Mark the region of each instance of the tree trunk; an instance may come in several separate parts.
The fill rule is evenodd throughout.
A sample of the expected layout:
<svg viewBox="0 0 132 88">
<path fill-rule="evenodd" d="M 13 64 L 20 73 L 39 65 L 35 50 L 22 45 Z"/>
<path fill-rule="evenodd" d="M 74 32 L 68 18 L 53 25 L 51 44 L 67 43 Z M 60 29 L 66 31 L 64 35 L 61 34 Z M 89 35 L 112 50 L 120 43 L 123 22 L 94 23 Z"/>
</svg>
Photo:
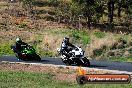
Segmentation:
<svg viewBox="0 0 132 88">
<path fill-rule="evenodd" d="M 90 16 L 88 16 L 87 19 L 87 24 L 89 29 L 91 29 L 91 24 L 90 26 L 91 20 Z"/>
<path fill-rule="evenodd" d="M 108 5 L 108 23 L 109 21 L 108 27 L 109 31 L 113 31 L 113 20 L 114 8 L 114 0 L 109 0 Z"/>
<path fill-rule="evenodd" d="M 118 17 L 121 17 L 121 0 L 119 0 L 118 3 Z"/>
<path fill-rule="evenodd" d="M 112 0 L 112 2 L 111 9 L 112 7 L 111 12 L 111 18 L 110 22 L 112 23 L 113 21 L 114 9 L 114 1 Z"/>
<path fill-rule="evenodd" d="M 113 18 L 114 6 L 114 0 L 110 0 L 108 3 L 108 22 L 111 23 L 113 22 Z"/>
<path fill-rule="evenodd" d="M 81 16 L 79 16 L 79 20 L 78 24 L 79 26 L 79 30 L 83 29 L 82 28 L 81 21 Z"/>
</svg>

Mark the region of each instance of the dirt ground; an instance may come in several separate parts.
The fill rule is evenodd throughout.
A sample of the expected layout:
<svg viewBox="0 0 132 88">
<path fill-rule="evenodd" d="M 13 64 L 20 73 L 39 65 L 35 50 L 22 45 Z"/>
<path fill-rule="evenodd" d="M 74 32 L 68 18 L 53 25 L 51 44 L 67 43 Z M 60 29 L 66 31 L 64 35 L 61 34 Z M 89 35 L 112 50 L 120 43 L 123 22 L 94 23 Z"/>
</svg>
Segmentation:
<svg viewBox="0 0 132 88">
<path fill-rule="evenodd" d="M 76 69 L 74 69 L 70 67 L 65 67 L 59 66 L 59 67 L 48 65 L 43 66 L 39 65 L 24 64 L 14 63 L 0 63 L 0 70 L 5 71 L 19 71 L 30 72 L 45 73 L 52 73 L 56 76 L 53 77 L 53 79 L 58 80 L 70 82 L 76 82 L 76 77 L 79 73 L 78 68 Z M 96 71 L 92 69 L 85 72 L 88 74 L 106 74 L 110 73 L 108 74 L 114 74 L 111 72 L 109 72 L 101 70 Z"/>
</svg>

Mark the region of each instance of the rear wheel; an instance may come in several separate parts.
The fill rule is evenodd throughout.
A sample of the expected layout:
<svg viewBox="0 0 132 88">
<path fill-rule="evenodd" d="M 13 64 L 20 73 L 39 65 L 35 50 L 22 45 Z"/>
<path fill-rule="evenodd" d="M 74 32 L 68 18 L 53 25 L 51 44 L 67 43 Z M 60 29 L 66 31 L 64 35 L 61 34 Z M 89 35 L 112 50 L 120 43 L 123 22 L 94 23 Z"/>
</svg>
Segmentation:
<svg viewBox="0 0 132 88">
<path fill-rule="evenodd" d="M 74 63 L 78 66 L 83 66 L 85 64 L 78 58 L 74 58 Z"/>
</svg>

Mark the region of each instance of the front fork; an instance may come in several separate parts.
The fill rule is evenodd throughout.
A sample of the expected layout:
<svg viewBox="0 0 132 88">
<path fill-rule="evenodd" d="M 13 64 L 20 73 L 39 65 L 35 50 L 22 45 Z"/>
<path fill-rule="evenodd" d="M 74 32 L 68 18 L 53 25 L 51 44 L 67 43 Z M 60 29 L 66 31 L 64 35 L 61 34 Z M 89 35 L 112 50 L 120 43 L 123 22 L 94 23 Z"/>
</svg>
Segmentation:
<svg viewBox="0 0 132 88">
<path fill-rule="evenodd" d="M 84 60 L 85 57 L 80 57 L 82 58 L 79 58 L 82 63 L 84 64 L 85 63 Z"/>
</svg>

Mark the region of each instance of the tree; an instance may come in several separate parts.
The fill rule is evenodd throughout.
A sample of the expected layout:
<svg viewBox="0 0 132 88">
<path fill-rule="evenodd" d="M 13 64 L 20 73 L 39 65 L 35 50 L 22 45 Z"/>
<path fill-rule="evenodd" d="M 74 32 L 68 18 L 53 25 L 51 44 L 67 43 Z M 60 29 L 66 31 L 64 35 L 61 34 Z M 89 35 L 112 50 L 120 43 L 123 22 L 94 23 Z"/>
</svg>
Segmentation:
<svg viewBox="0 0 132 88">
<path fill-rule="evenodd" d="M 93 0 L 72 0 L 74 4 L 75 3 L 79 3 L 77 4 L 81 7 L 82 15 L 86 18 L 86 22 L 89 29 L 90 29 L 93 15 L 97 14 L 96 13 L 96 9 L 98 5 L 97 6 L 97 1 Z"/>
<path fill-rule="evenodd" d="M 34 0 L 22 0 L 23 5 L 23 9 L 24 8 L 30 12 L 33 10 L 33 4 Z"/>
<path fill-rule="evenodd" d="M 127 0 L 128 10 L 127 9 L 128 16 L 129 28 L 129 29 L 132 33 L 132 0 Z"/>
<path fill-rule="evenodd" d="M 80 17 L 83 15 L 82 10 L 83 6 L 80 5 L 76 2 L 72 2 L 70 5 L 70 12 L 69 10 L 70 14 L 70 20 L 72 25 L 76 23 L 76 19 L 77 20 L 79 21 L 77 22 L 79 26 L 81 24 L 80 21 Z M 80 29 L 80 26 L 79 27 Z"/>
<path fill-rule="evenodd" d="M 69 3 L 64 3 L 66 2 L 62 1 L 60 2 L 59 2 L 58 6 L 56 8 L 56 16 L 58 19 L 57 18 L 58 23 L 62 22 L 67 23 L 64 21 L 68 20 L 66 19 L 69 18 L 70 13 L 69 15 Z"/>
</svg>

